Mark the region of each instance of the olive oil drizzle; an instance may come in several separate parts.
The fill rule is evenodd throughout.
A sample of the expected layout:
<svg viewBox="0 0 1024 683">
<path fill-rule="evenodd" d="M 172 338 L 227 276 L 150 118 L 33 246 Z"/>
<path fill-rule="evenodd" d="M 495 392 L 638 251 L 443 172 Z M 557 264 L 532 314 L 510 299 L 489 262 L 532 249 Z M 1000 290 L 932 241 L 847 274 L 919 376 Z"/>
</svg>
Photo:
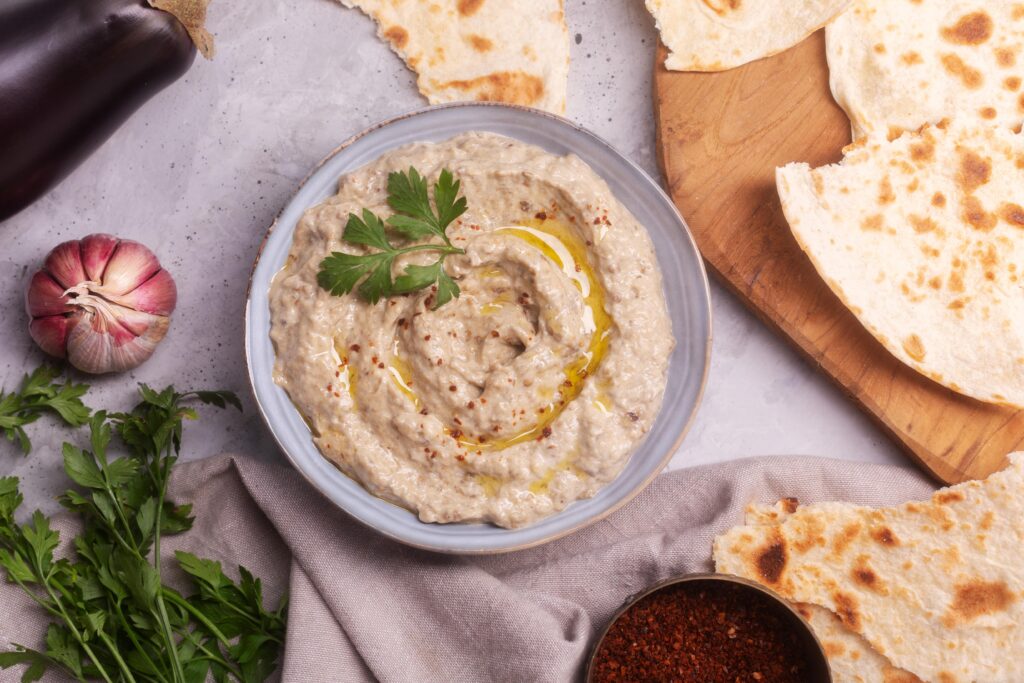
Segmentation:
<svg viewBox="0 0 1024 683">
<path fill-rule="evenodd" d="M 573 282 L 584 298 L 586 323 L 591 336 L 587 351 L 568 365 L 564 370 L 565 380 L 556 387 L 544 387 L 540 389 L 551 396 L 551 400 L 533 425 L 517 434 L 499 439 L 473 437 L 451 429 L 446 429 L 465 449 L 476 451 L 499 451 L 521 443 L 542 438 L 567 406 L 582 392 L 586 378 L 595 373 L 607 352 L 612 322 L 605 308 L 605 292 L 587 257 L 587 246 L 570 227 L 556 220 L 531 219 L 519 225 L 500 228 L 496 232 L 518 238 L 539 251 L 558 266 Z M 397 388 L 420 410 L 422 403 L 412 387 L 412 373 L 407 363 L 399 355 L 396 347 L 388 369 Z"/>
</svg>

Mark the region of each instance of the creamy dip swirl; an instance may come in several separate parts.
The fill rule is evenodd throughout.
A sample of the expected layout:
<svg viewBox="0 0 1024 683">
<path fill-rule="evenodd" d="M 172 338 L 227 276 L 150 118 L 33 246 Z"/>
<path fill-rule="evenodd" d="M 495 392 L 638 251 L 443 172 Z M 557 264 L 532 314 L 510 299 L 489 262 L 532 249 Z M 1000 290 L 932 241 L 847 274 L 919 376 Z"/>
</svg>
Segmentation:
<svg viewBox="0 0 1024 683">
<path fill-rule="evenodd" d="M 674 344 L 657 262 L 647 233 L 585 163 L 493 134 L 468 133 L 438 144 L 418 143 L 398 149 L 340 180 L 338 194 L 308 211 L 297 225 L 290 256 L 271 288 L 272 337 L 276 350 L 275 377 L 307 420 L 320 453 L 375 495 L 412 510 L 425 522 L 486 522 L 516 528 L 561 510 L 574 500 L 589 497 L 617 476 L 656 418 L 664 393 L 669 356 Z M 384 218 L 392 212 L 386 205 L 387 173 L 412 166 L 432 181 L 446 167 L 460 180 L 469 210 L 447 230 L 452 242 L 467 253 L 447 258 L 445 269 L 460 284 L 461 296 L 433 311 L 434 292 L 430 289 L 369 304 L 353 294 L 337 297 L 319 288 L 316 277 L 320 262 L 333 251 L 360 252 L 341 238 L 349 213 L 368 208 Z M 417 255 L 396 264 L 396 274 L 408 263 L 426 263 L 428 258 Z"/>
</svg>

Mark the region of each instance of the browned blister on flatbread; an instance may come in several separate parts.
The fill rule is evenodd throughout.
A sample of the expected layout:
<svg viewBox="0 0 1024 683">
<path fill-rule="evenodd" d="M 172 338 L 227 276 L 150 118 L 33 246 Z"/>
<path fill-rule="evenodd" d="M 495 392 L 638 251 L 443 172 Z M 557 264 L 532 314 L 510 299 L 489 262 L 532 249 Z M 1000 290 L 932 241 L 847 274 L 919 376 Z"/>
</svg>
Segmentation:
<svg viewBox="0 0 1024 683">
<path fill-rule="evenodd" d="M 949 389 L 988 402 L 1024 408 L 1024 137 L 1004 127 L 984 126 L 960 119 L 889 139 L 873 136 L 848 147 L 842 163 L 812 170 L 807 164 L 791 164 L 776 171 L 782 207 L 794 235 L 825 281 L 879 342 L 904 363 Z"/>
<path fill-rule="evenodd" d="M 429 3 L 416 0 L 339 0 L 346 6 L 359 8 L 378 23 L 378 32 L 417 74 L 418 87 L 431 103 L 462 101 L 489 101 L 523 105 L 560 113 L 565 111 L 569 61 L 569 41 L 562 0 L 438 0 Z"/>
<path fill-rule="evenodd" d="M 760 581 L 793 602 L 811 604 L 828 611 L 824 615 L 809 611 L 820 637 L 856 643 L 826 619 L 830 612 L 847 631 L 857 635 L 891 666 L 890 677 L 909 672 L 925 681 L 1015 683 L 1024 680 L 1024 660 L 1016 652 L 1024 635 L 1024 453 L 1009 455 L 1010 467 L 982 481 L 973 481 L 938 491 L 929 501 L 876 509 L 841 503 L 825 503 L 802 506 L 776 523 L 750 524 L 734 528 L 714 541 L 716 570 Z M 756 522 L 780 518 L 757 509 L 747 518 Z"/>
<path fill-rule="evenodd" d="M 852 121 L 855 138 L 871 133 L 886 135 L 891 131 L 915 130 L 922 125 L 956 117 L 982 125 L 997 125 L 1016 129 L 1024 120 L 1024 4 L 1017 0 L 856 0 L 853 6 L 827 27 L 827 54 L 833 93 Z"/>
</svg>

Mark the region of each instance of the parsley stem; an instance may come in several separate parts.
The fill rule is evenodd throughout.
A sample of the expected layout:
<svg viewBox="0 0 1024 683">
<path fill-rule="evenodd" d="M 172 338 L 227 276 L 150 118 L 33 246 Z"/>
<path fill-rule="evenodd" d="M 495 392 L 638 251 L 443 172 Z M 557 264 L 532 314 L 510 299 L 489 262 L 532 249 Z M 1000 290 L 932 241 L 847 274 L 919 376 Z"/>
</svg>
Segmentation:
<svg viewBox="0 0 1024 683">
<path fill-rule="evenodd" d="M 61 615 L 61 617 L 72 634 L 107 683 L 114 683 L 88 644 L 83 637 L 64 607 L 60 597 L 54 593 L 52 585 L 56 582 L 52 582 L 52 577 L 43 575 L 41 571 L 41 567 L 37 567 L 36 570 L 40 577 L 44 579 L 43 586 Z"/>
<path fill-rule="evenodd" d="M 188 612 L 208 629 L 212 635 L 216 638 L 226 647 L 232 646 L 229 639 L 221 632 L 219 628 L 210 621 L 204 614 L 171 590 L 164 588 L 162 593 L 174 603 Z"/>
<path fill-rule="evenodd" d="M 127 621 L 122 610 L 119 602 L 113 602 L 113 608 L 127 635 L 134 646 L 136 651 L 141 655 L 160 681 L 167 681 L 166 677 L 159 669 L 146 650 L 137 639 L 134 629 Z"/>
<path fill-rule="evenodd" d="M 212 652 L 200 642 L 195 643 L 198 650 L 202 651 L 206 656 L 209 661 L 219 664 L 229 671 L 239 681 L 246 681 L 245 677 L 237 667 L 216 653 Z"/>
<path fill-rule="evenodd" d="M 157 454 L 158 461 L 157 466 L 160 473 L 159 484 L 159 498 L 154 523 L 154 558 L 153 565 L 158 585 L 162 585 L 162 576 L 161 567 L 162 563 L 161 550 L 161 520 L 163 505 L 166 495 L 166 486 L 169 473 L 168 468 L 171 456 L 172 445 L 168 445 L 166 454 Z M 162 631 L 169 650 L 168 655 L 171 663 L 174 680 L 184 683 L 185 679 L 183 668 L 174 638 L 162 591 L 157 591 L 156 600 Z"/>
<path fill-rule="evenodd" d="M 114 658 L 126 679 L 128 681 L 132 683 L 136 683 L 136 680 L 127 664 L 120 655 L 116 646 L 101 629 L 97 634 L 107 648 L 112 657 Z"/>
<path fill-rule="evenodd" d="M 395 251 L 398 254 L 402 254 L 419 251 L 434 251 L 446 254 L 464 254 L 466 250 L 452 246 L 449 241 L 447 245 L 429 244 L 415 245 L 401 248 Z"/>
</svg>

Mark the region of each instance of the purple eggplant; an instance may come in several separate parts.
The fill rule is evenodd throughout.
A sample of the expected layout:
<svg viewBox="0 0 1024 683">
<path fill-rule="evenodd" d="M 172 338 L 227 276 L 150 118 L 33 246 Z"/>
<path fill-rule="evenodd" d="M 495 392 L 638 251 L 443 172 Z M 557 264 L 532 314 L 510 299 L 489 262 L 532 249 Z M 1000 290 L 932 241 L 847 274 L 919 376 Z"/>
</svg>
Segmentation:
<svg viewBox="0 0 1024 683">
<path fill-rule="evenodd" d="M 70 173 L 148 99 L 184 74 L 195 59 L 196 47 L 182 23 L 170 13 L 151 7 L 146 0 L 0 0 L 0 221 L 10 217 L 42 196 Z"/>
</svg>

